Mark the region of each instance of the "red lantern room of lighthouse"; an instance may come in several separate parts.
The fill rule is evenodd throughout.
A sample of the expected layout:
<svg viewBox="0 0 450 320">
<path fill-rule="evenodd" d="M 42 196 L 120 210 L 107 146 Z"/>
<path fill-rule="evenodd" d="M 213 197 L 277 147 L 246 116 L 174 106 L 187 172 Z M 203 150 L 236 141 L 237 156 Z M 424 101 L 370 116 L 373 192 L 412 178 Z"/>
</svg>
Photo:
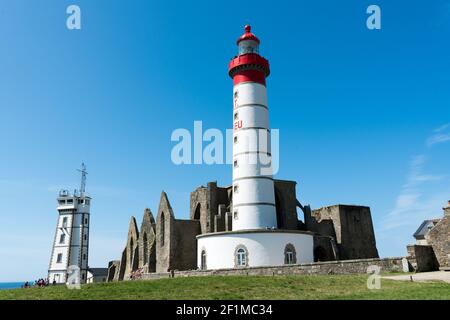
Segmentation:
<svg viewBox="0 0 450 320">
<path fill-rule="evenodd" d="M 259 55 L 259 47 L 260 41 L 251 31 L 251 26 L 247 25 L 245 27 L 245 33 L 237 40 L 238 50 L 238 54 L 229 64 L 229 74 L 232 79 L 233 77 L 234 85 L 247 81 L 256 82 L 265 85 L 265 78 L 270 74 L 269 63 L 266 59 Z"/>
</svg>

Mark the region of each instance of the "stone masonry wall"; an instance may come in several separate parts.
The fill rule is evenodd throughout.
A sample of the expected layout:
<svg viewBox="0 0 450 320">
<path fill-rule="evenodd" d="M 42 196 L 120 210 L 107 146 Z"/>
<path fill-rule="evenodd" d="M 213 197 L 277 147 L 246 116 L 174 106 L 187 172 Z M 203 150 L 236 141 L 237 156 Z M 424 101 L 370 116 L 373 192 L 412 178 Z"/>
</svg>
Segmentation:
<svg viewBox="0 0 450 320">
<path fill-rule="evenodd" d="M 250 268 L 228 269 L 200 271 L 200 270 L 167 272 L 163 273 L 148 273 L 142 275 L 141 280 L 149 280 L 176 277 L 203 276 L 218 276 L 257 275 L 273 276 L 278 275 L 305 275 L 320 274 L 324 275 L 337 274 L 366 274 L 368 266 L 375 265 L 381 267 L 381 272 L 403 272 L 402 263 L 402 257 L 396 258 L 372 259 L 337 261 L 315 263 L 296 265 L 292 265 L 268 267 L 256 267 Z"/>
<path fill-rule="evenodd" d="M 313 211 L 311 216 L 305 215 L 306 225 L 308 230 L 318 233 L 322 235 L 327 235 L 335 238 L 341 260 L 378 258 L 378 252 L 376 246 L 375 235 L 371 215 L 370 208 L 364 206 L 342 205 L 335 205 L 318 209 Z"/>
<path fill-rule="evenodd" d="M 426 236 L 427 243 L 432 246 L 433 250 L 438 262 L 440 268 L 450 268 L 450 214 L 446 213 L 444 216 Z"/>
<path fill-rule="evenodd" d="M 439 268 L 438 262 L 434 253 L 432 246 L 426 245 L 409 245 L 407 247 L 408 255 L 408 259 L 416 272 L 420 272 L 435 271 Z"/>
</svg>

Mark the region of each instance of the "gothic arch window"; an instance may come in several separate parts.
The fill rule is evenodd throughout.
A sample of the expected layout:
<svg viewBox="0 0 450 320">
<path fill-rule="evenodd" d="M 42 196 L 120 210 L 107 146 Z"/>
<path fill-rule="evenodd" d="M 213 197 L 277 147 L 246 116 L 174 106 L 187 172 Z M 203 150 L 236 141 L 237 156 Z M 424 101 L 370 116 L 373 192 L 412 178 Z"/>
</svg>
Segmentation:
<svg viewBox="0 0 450 320">
<path fill-rule="evenodd" d="M 160 231 L 160 242 L 161 246 L 164 246 L 165 242 L 165 214 L 163 211 L 161 214 Z"/>
<path fill-rule="evenodd" d="M 194 215 L 194 220 L 200 220 L 201 216 L 201 207 L 200 203 L 198 203 L 195 210 Z"/>
<path fill-rule="evenodd" d="M 130 240 L 128 252 L 129 252 L 128 257 L 129 260 L 128 261 L 129 266 L 132 267 L 133 254 L 134 240 L 132 236 L 130 239 Z"/>
<path fill-rule="evenodd" d="M 207 270 L 207 258 L 206 251 L 204 248 L 201 252 L 201 270 Z"/>
<path fill-rule="evenodd" d="M 240 268 L 247 267 L 248 265 L 248 252 L 247 248 L 243 245 L 238 245 L 235 250 L 235 266 L 236 268 Z"/>
<path fill-rule="evenodd" d="M 289 265 L 290 264 L 296 264 L 297 262 L 296 251 L 294 245 L 293 245 L 290 243 L 285 246 L 284 255 L 284 263 Z"/>
<path fill-rule="evenodd" d="M 143 239 L 143 261 L 144 265 L 148 263 L 148 249 L 147 234 L 148 233 L 144 232 Z"/>
</svg>

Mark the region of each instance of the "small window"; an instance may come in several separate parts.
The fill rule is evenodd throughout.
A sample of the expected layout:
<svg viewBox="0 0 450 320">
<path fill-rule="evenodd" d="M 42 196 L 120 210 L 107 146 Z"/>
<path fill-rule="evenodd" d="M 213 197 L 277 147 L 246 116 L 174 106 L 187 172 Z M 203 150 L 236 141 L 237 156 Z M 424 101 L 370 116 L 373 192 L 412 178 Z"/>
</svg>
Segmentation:
<svg viewBox="0 0 450 320">
<path fill-rule="evenodd" d="M 83 260 L 86 260 L 86 254 L 83 254 Z"/>
<path fill-rule="evenodd" d="M 293 264 L 293 252 L 289 251 L 287 252 L 286 253 L 286 263 L 289 264 Z"/>
<path fill-rule="evenodd" d="M 240 267 L 246 267 L 248 264 L 248 254 L 247 250 L 244 246 L 240 245 L 242 246 L 238 246 L 235 252 L 235 266 L 239 268 Z"/>
<path fill-rule="evenodd" d="M 63 218 L 62 227 L 65 228 L 67 227 L 67 224 L 68 218 L 66 217 Z"/>
<path fill-rule="evenodd" d="M 84 240 L 87 240 L 87 234 L 84 234 Z"/>
<path fill-rule="evenodd" d="M 65 242 L 65 235 L 63 232 L 60 236 L 60 238 L 59 243 L 62 244 Z"/>
<path fill-rule="evenodd" d="M 236 160 L 234 160 L 234 167 L 237 168 L 238 166 L 238 161 Z"/>
<path fill-rule="evenodd" d="M 89 219 L 85 218 L 85 224 L 88 224 L 88 220 Z"/>
<path fill-rule="evenodd" d="M 83 201 L 80 199 L 78 199 L 78 204 L 82 204 Z"/>
<path fill-rule="evenodd" d="M 234 120 L 238 120 L 239 117 L 238 112 L 235 112 L 234 115 Z"/>
<path fill-rule="evenodd" d="M 62 253 L 59 253 L 57 256 L 57 263 L 61 263 L 62 261 Z"/>
<path fill-rule="evenodd" d="M 201 255 L 201 270 L 207 270 L 206 259 L 206 251 L 204 250 L 202 250 Z"/>
<path fill-rule="evenodd" d="M 284 263 L 289 265 L 290 264 L 297 264 L 296 253 L 295 247 L 291 244 L 290 243 L 286 245 L 284 252 L 285 260 L 284 258 Z"/>
<path fill-rule="evenodd" d="M 238 218 L 238 212 L 236 209 L 233 213 L 233 217 L 236 221 Z"/>
<path fill-rule="evenodd" d="M 237 89 L 234 93 L 234 98 L 238 98 L 238 94 L 239 96 Z"/>
<path fill-rule="evenodd" d="M 67 202 L 64 200 L 59 200 L 59 204 L 62 205 L 63 205 Z"/>
<path fill-rule="evenodd" d="M 239 186 L 236 184 L 233 188 L 233 192 L 236 193 L 238 193 L 239 189 Z"/>
<path fill-rule="evenodd" d="M 238 136 L 235 136 L 234 138 L 234 142 L 235 144 L 238 143 Z"/>
<path fill-rule="evenodd" d="M 67 202 L 68 204 L 72 204 L 73 203 L 73 199 L 68 199 Z"/>
</svg>

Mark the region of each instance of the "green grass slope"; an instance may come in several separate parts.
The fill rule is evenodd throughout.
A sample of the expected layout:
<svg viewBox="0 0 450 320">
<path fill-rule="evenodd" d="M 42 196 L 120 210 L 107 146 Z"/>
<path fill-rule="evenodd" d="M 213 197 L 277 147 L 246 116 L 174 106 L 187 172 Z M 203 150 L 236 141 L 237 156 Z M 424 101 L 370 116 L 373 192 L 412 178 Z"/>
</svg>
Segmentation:
<svg viewBox="0 0 450 320">
<path fill-rule="evenodd" d="M 63 286 L 52 286 L 45 288 L 40 288 L 5 290 L 0 290 L 0 300 L 11 299 L 97 299 L 105 300 L 118 299 L 153 299 L 157 300 L 176 299 L 202 300 L 207 299 L 269 299 L 273 300 L 302 299 L 443 299 L 450 300 L 450 284 L 442 282 L 434 282 L 422 283 L 387 280 L 381 279 L 381 290 L 369 290 L 366 285 L 367 275 L 330 275 L 328 276 L 277 276 L 273 277 L 253 276 L 200 277 L 166 279 L 147 281 L 133 281 L 85 285 L 79 290 L 71 290 Z"/>
</svg>

